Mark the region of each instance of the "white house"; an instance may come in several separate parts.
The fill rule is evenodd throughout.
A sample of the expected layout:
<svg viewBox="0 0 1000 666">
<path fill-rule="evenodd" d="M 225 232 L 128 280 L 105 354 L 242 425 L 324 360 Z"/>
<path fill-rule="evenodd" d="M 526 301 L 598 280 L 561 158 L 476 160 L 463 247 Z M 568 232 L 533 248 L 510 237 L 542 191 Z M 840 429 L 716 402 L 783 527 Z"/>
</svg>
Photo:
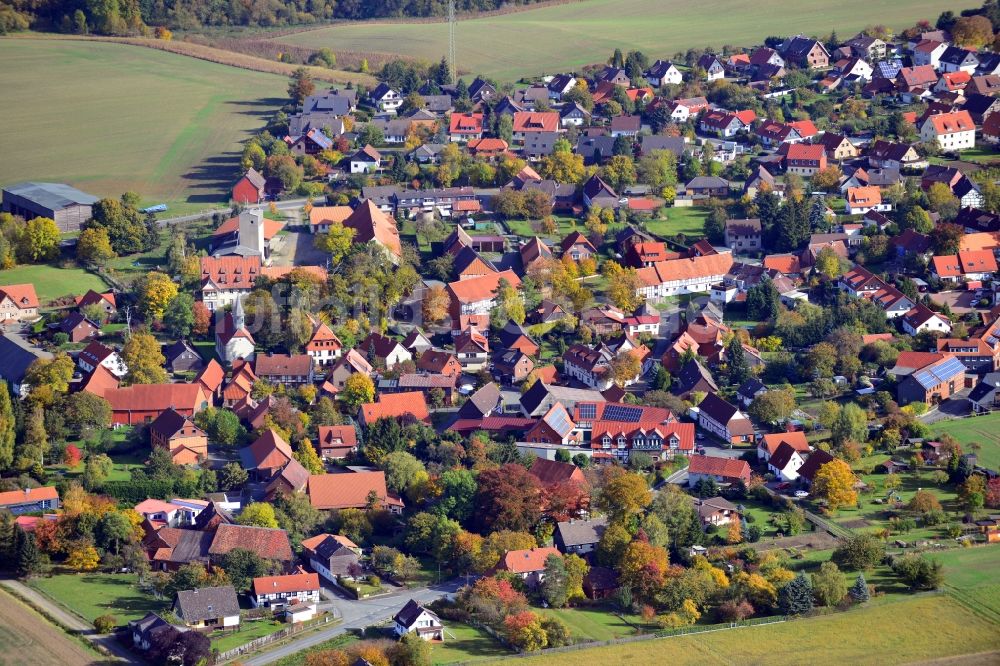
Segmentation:
<svg viewBox="0 0 1000 666">
<path fill-rule="evenodd" d="M 295 574 L 258 577 L 253 579 L 252 590 L 250 597 L 251 603 L 255 608 L 262 607 L 277 610 L 303 602 L 319 603 L 320 599 L 320 590 L 319 575 L 315 573 L 297 573 Z"/>
<path fill-rule="evenodd" d="M 974 148 L 976 126 L 968 110 L 961 110 L 947 113 L 941 113 L 928 116 L 919 129 L 921 139 L 926 142 L 936 141 L 941 150 L 956 151 Z"/>
<path fill-rule="evenodd" d="M 637 292 L 649 301 L 680 294 L 699 293 L 707 293 L 712 285 L 721 281 L 728 272 L 733 263 L 732 252 L 726 251 L 715 254 L 656 262 L 653 266 L 637 269 L 640 282 Z"/>
<path fill-rule="evenodd" d="M 845 209 L 847 214 L 852 215 L 862 215 L 872 211 L 884 212 L 892 210 L 892 204 L 883 201 L 880 188 L 876 186 L 849 187 L 846 194 L 846 200 Z"/>
<path fill-rule="evenodd" d="M 395 113 L 403 103 L 404 99 L 400 94 L 385 83 L 381 83 L 369 94 L 373 104 L 382 112 Z"/>
<path fill-rule="evenodd" d="M 120 379 L 127 374 L 128 368 L 118 352 L 96 341 L 91 341 L 86 348 L 79 353 L 77 363 L 83 371 L 89 373 L 94 371 L 99 366 L 103 366 L 115 376 Z"/>
<path fill-rule="evenodd" d="M 929 65 L 938 70 L 941 57 L 948 48 L 948 44 L 938 41 L 925 39 L 916 44 L 913 50 L 913 62 L 914 66 L 922 66 Z"/>
<path fill-rule="evenodd" d="M 683 82 L 683 77 L 681 73 L 673 63 L 668 61 L 658 60 L 645 72 L 645 77 L 648 83 L 652 86 L 657 87 L 669 84 L 679 84 Z"/>
<path fill-rule="evenodd" d="M 782 481 L 790 482 L 796 480 L 799 476 L 798 471 L 805 462 L 798 451 L 786 442 L 782 442 L 770 456 L 768 460 L 768 470 Z"/>
<path fill-rule="evenodd" d="M 918 304 L 901 318 L 902 328 L 909 335 L 914 336 L 925 330 L 929 331 L 945 333 L 950 333 L 951 329 L 951 325 L 950 320 L 938 313 L 932 311 L 922 304 Z"/>
<path fill-rule="evenodd" d="M 739 444 L 753 441 L 754 433 L 753 425 L 749 418 L 734 405 L 721 398 L 716 393 L 708 393 L 698 406 L 698 426 L 727 443 Z"/>
<path fill-rule="evenodd" d="M 427 641 L 434 640 L 444 641 L 444 625 L 436 614 L 411 599 L 393 618 L 395 635 L 401 637 L 409 633 L 414 632 L 422 639 Z"/>
<path fill-rule="evenodd" d="M 366 173 L 374 173 L 380 168 L 381 162 L 381 154 L 369 144 L 354 153 L 349 160 L 351 174 Z"/>
</svg>

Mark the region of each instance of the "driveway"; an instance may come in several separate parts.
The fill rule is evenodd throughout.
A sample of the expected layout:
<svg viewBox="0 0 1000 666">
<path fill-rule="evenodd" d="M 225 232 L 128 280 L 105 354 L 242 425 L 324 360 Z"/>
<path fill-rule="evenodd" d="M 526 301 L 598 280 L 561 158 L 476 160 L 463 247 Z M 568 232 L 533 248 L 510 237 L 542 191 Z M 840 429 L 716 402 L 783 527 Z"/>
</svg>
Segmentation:
<svg viewBox="0 0 1000 666">
<path fill-rule="evenodd" d="M 314 248 L 313 243 L 316 235 L 305 232 L 287 231 L 279 235 L 281 241 L 275 249 L 272 255 L 272 265 L 277 266 L 316 265 L 325 266 L 328 258 L 327 254 Z"/>
<path fill-rule="evenodd" d="M 355 601 L 336 598 L 327 605 L 339 612 L 343 621 L 335 627 L 302 635 L 276 648 L 263 653 L 242 658 L 241 663 L 245 666 L 263 666 L 323 643 L 352 629 L 359 629 L 389 621 L 411 598 L 424 605 L 440 598 L 453 594 L 466 583 L 464 579 L 457 579 L 437 585 L 401 591 L 395 594 L 383 597 Z"/>
</svg>

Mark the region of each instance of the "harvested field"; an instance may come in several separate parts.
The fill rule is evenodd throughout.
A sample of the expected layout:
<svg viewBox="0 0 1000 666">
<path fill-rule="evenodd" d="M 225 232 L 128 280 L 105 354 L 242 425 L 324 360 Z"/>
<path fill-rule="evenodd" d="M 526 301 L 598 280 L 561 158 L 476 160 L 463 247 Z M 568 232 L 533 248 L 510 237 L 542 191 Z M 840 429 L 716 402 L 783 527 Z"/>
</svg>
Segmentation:
<svg viewBox="0 0 1000 666">
<path fill-rule="evenodd" d="M 0 666 L 30 664 L 34 666 L 84 666 L 97 663 L 97 655 L 50 623 L 38 613 L 4 591 L 0 590 Z"/>
</svg>

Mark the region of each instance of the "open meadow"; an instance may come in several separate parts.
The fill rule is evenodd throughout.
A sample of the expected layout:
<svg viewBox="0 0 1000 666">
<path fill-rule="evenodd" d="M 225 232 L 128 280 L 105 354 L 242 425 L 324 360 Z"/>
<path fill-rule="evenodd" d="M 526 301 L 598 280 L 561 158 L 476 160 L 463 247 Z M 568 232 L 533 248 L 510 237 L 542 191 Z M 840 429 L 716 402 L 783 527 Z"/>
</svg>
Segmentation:
<svg viewBox="0 0 1000 666">
<path fill-rule="evenodd" d="M 285 98 L 285 77 L 245 70 L 136 46 L 98 42 L 28 38 L 0 39 L 0 83 L 8 93 L 0 99 L 0 143 L 6 156 L 17 156 L 0 164 L 0 186 L 26 180 L 65 182 L 97 196 L 117 196 L 128 189 L 139 192 L 146 204 L 169 203 L 172 214 L 197 211 L 228 200 L 228 191 L 239 170 L 240 142 L 261 128 Z"/>
<path fill-rule="evenodd" d="M 28 264 L 0 271 L 0 284 L 8 284 L 31 283 L 35 285 L 36 291 L 42 306 L 53 300 L 64 296 L 85 294 L 89 289 L 101 292 L 107 289 L 107 283 L 98 275 L 79 268 L 63 268 L 57 265 L 43 264 Z"/>
<path fill-rule="evenodd" d="M 962 446 L 964 452 L 975 453 L 979 464 L 995 470 L 1000 468 L 1000 412 L 994 412 L 986 415 L 968 418 L 939 421 L 930 426 L 931 432 L 936 436 L 943 434 L 948 434 L 954 437 Z"/>
<path fill-rule="evenodd" d="M 615 664 L 626 663 L 636 666 L 662 664 L 801 664 L 805 653 L 810 664 L 901 664 L 949 656 L 1000 650 L 1000 632 L 997 625 L 973 613 L 945 595 L 925 595 L 904 598 L 842 613 L 763 626 L 742 628 L 549 655 L 528 659 L 525 663 L 558 666 L 597 663 Z M 978 663 L 995 663 L 995 655 L 985 660 Z"/>
<path fill-rule="evenodd" d="M 456 29 L 458 71 L 484 74 L 502 80 L 515 80 L 524 76 L 559 72 L 606 60 L 616 48 L 642 50 L 652 58 L 667 57 L 690 48 L 761 43 L 769 35 L 829 33 L 834 28 L 840 36 L 850 35 L 870 24 L 886 22 L 898 30 L 924 18 L 933 22 L 946 8 L 955 11 L 982 5 L 976 0 L 919 0 L 891 2 L 891 12 L 873 15 L 871 3 L 864 0 L 844 0 L 833 4 L 814 0 L 791 3 L 781 0 L 763 0 L 751 3 L 738 0 L 708 0 L 700 3 L 683 0 L 584 0 L 495 16 L 460 21 Z M 361 23 L 348 22 L 329 27 L 290 34 L 276 38 L 279 42 L 313 48 L 327 47 L 343 51 L 395 53 L 429 61 L 438 61 L 447 51 L 448 27 L 445 22 L 383 22 Z"/>
</svg>

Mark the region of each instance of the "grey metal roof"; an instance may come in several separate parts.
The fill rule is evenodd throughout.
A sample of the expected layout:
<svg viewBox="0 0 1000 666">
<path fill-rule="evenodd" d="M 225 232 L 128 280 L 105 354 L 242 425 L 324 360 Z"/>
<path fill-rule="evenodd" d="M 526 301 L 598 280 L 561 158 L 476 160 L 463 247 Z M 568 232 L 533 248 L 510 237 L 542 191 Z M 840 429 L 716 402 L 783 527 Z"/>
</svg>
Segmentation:
<svg viewBox="0 0 1000 666">
<path fill-rule="evenodd" d="M 607 525 L 607 519 L 603 517 L 591 520 L 575 520 L 559 522 L 556 527 L 559 540 L 565 547 L 578 546 L 599 543 Z"/>
<path fill-rule="evenodd" d="M 14 333 L 8 333 L 0 337 L 0 378 L 7 380 L 14 384 L 19 384 L 23 379 L 29 366 L 38 358 L 52 359 L 53 355 L 31 345 L 20 336 Z"/>
<path fill-rule="evenodd" d="M 176 607 L 178 614 L 186 623 L 191 624 L 199 621 L 239 615 L 240 611 L 236 593 L 232 586 L 223 586 L 177 591 Z"/>
<path fill-rule="evenodd" d="M 69 185 L 60 183 L 32 182 L 24 182 L 14 185 L 5 187 L 4 191 L 27 199 L 41 206 L 54 210 L 59 210 L 74 205 L 91 205 L 98 201 L 98 197 L 83 192 Z"/>
</svg>

